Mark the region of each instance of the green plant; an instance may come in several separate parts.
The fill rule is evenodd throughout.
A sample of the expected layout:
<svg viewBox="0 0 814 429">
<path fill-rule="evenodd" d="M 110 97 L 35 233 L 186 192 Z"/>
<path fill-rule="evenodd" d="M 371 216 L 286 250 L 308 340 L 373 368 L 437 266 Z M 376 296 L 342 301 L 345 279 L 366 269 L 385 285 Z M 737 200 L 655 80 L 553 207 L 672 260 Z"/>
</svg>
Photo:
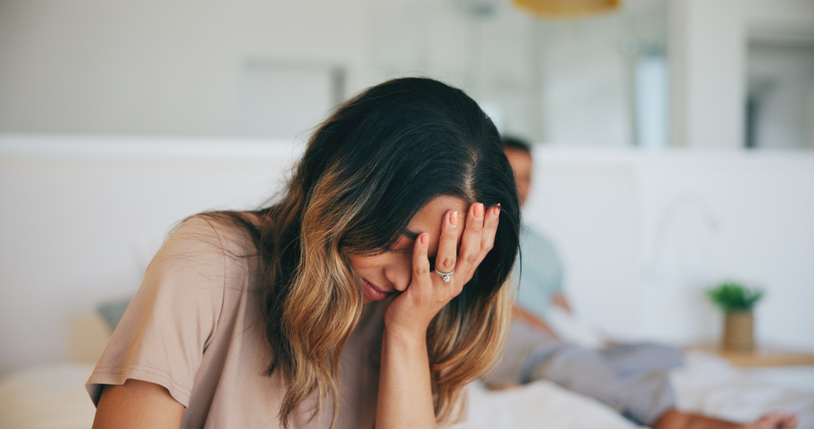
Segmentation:
<svg viewBox="0 0 814 429">
<path fill-rule="evenodd" d="M 738 312 L 751 311 L 755 305 L 764 295 L 764 290 L 757 288 L 750 289 L 738 283 L 730 282 L 724 282 L 713 288 L 707 290 L 707 295 L 714 305 L 715 305 L 725 312 Z"/>
</svg>

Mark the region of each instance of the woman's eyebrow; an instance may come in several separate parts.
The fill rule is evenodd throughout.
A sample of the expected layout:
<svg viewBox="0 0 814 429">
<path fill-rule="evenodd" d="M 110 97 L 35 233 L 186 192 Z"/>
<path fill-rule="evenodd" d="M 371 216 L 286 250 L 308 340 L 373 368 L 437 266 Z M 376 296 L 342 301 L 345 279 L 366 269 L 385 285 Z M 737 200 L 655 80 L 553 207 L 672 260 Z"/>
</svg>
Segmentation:
<svg viewBox="0 0 814 429">
<path fill-rule="evenodd" d="M 405 230 L 402 234 L 411 240 L 416 240 L 419 234 L 415 232 L 413 232 L 409 230 Z"/>
</svg>

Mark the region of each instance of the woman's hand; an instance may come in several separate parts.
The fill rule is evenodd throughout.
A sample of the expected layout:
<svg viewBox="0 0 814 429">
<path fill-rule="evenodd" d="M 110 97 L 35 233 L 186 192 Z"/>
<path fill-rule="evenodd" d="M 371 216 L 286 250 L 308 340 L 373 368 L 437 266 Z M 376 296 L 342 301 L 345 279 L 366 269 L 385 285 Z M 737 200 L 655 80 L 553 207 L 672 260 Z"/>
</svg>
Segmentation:
<svg viewBox="0 0 814 429">
<path fill-rule="evenodd" d="M 472 277 L 476 268 L 493 246 L 500 210 L 498 205 L 485 210 L 483 204 L 477 203 L 468 208 L 464 229 L 460 228 L 457 210 L 446 210 L 443 215 L 440 236 L 434 241 L 426 231 L 418 235 L 413 247 L 411 284 L 389 306 L 385 316 L 385 329 L 382 340 L 382 357 L 379 384 L 376 427 L 380 429 L 407 428 L 432 428 L 436 426 L 430 376 L 430 366 L 426 341 L 427 327 L 440 309 L 461 292 L 464 286 Z M 435 249 L 436 270 L 446 273 L 453 272 L 447 281 L 432 268 L 428 256 Z"/>
<path fill-rule="evenodd" d="M 426 232 L 420 233 L 414 243 L 412 262 L 412 280 L 407 289 L 390 304 L 385 318 L 386 328 L 390 332 L 423 338 L 432 319 L 448 302 L 461 293 L 464 286 L 472 277 L 477 267 L 493 246 L 499 218 L 500 208 L 498 204 L 485 210 L 483 203 L 475 203 L 468 208 L 464 228 L 461 234 L 459 214 L 456 210 L 447 210 L 443 217 L 435 258 L 435 269 L 431 265 L 427 253 L 434 243 L 432 237 Z M 447 282 L 436 270 L 445 273 L 453 272 Z"/>
</svg>

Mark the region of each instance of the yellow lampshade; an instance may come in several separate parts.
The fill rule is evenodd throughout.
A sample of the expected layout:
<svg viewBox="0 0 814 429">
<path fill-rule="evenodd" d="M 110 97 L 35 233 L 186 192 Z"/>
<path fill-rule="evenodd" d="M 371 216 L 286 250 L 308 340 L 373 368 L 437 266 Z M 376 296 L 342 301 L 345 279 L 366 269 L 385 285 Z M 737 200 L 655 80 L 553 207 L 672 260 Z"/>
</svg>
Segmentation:
<svg viewBox="0 0 814 429">
<path fill-rule="evenodd" d="M 610 12 L 620 7 L 622 0 L 514 0 L 514 3 L 517 7 L 540 17 L 569 18 Z"/>
</svg>

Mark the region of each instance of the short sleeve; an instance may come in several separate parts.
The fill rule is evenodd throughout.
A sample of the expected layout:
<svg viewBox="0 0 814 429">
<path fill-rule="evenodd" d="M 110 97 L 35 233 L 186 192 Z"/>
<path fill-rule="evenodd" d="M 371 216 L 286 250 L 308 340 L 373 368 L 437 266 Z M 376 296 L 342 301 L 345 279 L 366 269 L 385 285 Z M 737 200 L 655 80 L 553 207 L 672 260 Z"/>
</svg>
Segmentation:
<svg viewBox="0 0 814 429">
<path fill-rule="evenodd" d="M 103 385 L 121 385 L 128 379 L 142 380 L 164 386 L 181 405 L 188 406 L 197 369 L 200 367 L 203 354 L 216 329 L 222 308 L 227 273 L 225 253 L 218 229 L 207 219 L 197 216 L 187 220 L 171 235 L 150 263 L 141 286 L 129 306 L 86 385 L 94 404 L 98 404 Z"/>
<path fill-rule="evenodd" d="M 521 247 L 522 267 L 520 271 L 519 289 L 516 298 L 518 305 L 540 317 L 544 317 L 550 307 L 552 298 L 562 292 L 563 274 L 562 262 L 553 244 L 543 236 L 525 226 L 521 231 L 520 243 Z"/>
</svg>

